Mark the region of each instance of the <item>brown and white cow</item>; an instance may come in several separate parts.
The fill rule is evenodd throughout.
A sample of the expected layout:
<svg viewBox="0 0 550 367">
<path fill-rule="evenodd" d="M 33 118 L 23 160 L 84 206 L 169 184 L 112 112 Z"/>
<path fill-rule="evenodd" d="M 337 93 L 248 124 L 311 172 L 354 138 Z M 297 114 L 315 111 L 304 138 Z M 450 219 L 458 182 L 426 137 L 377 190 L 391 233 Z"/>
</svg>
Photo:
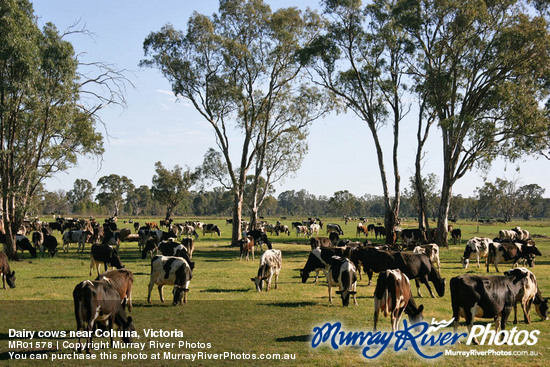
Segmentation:
<svg viewBox="0 0 550 367">
<path fill-rule="evenodd" d="M 529 267 L 534 267 L 534 260 L 535 256 L 541 256 L 542 254 L 535 245 L 530 246 L 522 243 L 516 242 L 509 243 L 501 242 L 503 243 L 494 242 L 489 245 L 489 252 L 486 263 L 487 271 L 489 273 L 489 265 L 493 263 L 496 271 L 499 272 L 498 268 L 498 264 L 502 262 L 513 262 L 513 268 L 517 267 L 519 261 L 523 259 L 527 260 Z"/>
<path fill-rule="evenodd" d="M 104 280 L 94 281 L 87 280 L 78 284 L 73 291 L 74 309 L 77 326 L 77 331 L 87 330 L 87 339 L 86 348 L 86 352 L 90 353 L 95 324 L 102 324 L 108 327 L 111 331 L 110 336 L 112 346 L 114 333 L 113 330 L 115 324 L 123 331 L 122 341 L 126 343 L 131 343 L 132 339 L 128 335 L 135 331 L 131 316 L 127 317 L 121 302 L 121 298 L 118 292 L 108 281 Z M 80 342 L 82 333 L 79 333 L 79 345 L 83 345 Z"/>
<path fill-rule="evenodd" d="M 517 324 L 517 303 L 520 302 L 524 315 L 524 320 L 526 324 L 529 324 L 531 320 L 529 314 L 531 306 L 534 302 L 536 311 L 543 321 L 548 319 L 548 299 L 543 299 L 540 292 L 535 275 L 530 271 L 522 266 L 516 269 L 524 273 L 526 281 L 522 289 L 518 294 L 514 306 L 514 324 Z M 504 272 L 504 275 L 509 275 L 509 272 Z"/>
<path fill-rule="evenodd" d="M 410 282 L 407 276 L 398 269 L 382 271 L 379 275 L 374 293 L 374 332 L 376 329 L 380 310 L 384 311 L 384 317 L 387 317 L 389 313 L 391 318 L 392 331 L 395 332 L 399 329 L 399 325 L 403 312 L 407 314 L 412 325 L 422 321 L 423 304 L 417 307 L 411 292 Z"/>
<path fill-rule="evenodd" d="M 254 250 L 255 242 L 253 237 L 251 236 L 247 236 L 240 240 L 239 239 L 240 253 L 240 260 L 244 259 L 243 258 L 243 256 L 246 252 L 246 261 L 249 261 L 249 257 L 250 251 L 252 254 L 252 260 L 254 260 Z"/>
<path fill-rule="evenodd" d="M 110 270 L 99 274 L 96 280 L 104 280 L 110 283 L 113 287 L 120 295 L 123 308 L 127 306 L 130 312 L 132 308 L 131 291 L 134 280 L 133 274 L 130 270 L 123 268 L 120 269 Z"/>
<path fill-rule="evenodd" d="M 0 276 L 2 277 L 3 285 L 3 289 L 6 289 L 6 283 L 7 281 L 9 287 L 11 288 L 15 288 L 15 282 L 16 278 L 15 275 L 15 271 L 11 271 L 8 261 L 8 259 L 6 255 L 2 252 L 0 252 Z"/>
</svg>

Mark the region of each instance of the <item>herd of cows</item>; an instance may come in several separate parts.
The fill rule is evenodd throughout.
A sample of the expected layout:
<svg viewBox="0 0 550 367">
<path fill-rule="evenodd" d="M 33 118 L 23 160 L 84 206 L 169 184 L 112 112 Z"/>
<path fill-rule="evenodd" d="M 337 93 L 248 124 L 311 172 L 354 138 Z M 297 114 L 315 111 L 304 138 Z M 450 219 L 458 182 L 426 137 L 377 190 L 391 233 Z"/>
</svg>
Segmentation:
<svg viewBox="0 0 550 367">
<path fill-rule="evenodd" d="M 149 222 L 142 226 L 133 222 L 135 233 L 128 229 L 118 229 L 116 218 L 109 218 L 102 225 L 93 220 L 69 220 L 58 218 L 54 223 L 28 222 L 17 237 L 17 249 L 28 251 L 35 258 L 37 248 L 53 257 L 57 252 L 57 239 L 52 233 L 55 229 L 62 234 L 63 251 L 69 251 L 69 244 L 78 243 L 77 252 L 84 252 L 85 243 L 91 243 L 91 255 L 90 276 L 95 266 L 98 277 L 94 280 L 87 280 L 77 284 L 73 291 L 74 311 L 78 330 L 87 330 L 91 344 L 93 328 L 112 329 L 115 324 L 122 330 L 123 341 L 131 343 L 130 333 L 134 328 L 132 318 L 125 313 L 132 308 L 131 292 L 134 279 L 132 272 L 123 266 L 118 254 L 119 241 L 136 241 L 142 258 L 151 257 L 151 270 L 147 299 L 150 303 L 153 286 L 158 286 L 160 300 L 164 303 L 163 286 L 173 285 L 173 305 L 187 303 L 187 295 L 195 266 L 192 257 L 198 232 L 221 234 L 219 226 L 197 222 L 175 224 L 171 221 Z M 374 294 L 374 329 L 376 329 L 380 311 L 391 315 L 391 330 L 397 330 L 403 313 L 414 323 L 422 319 L 424 306 L 416 304 L 409 282 L 414 279 L 417 287 L 417 296 L 421 297 L 420 284 L 425 285 L 431 296 L 435 297 L 430 282 L 440 297 L 445 296 L 446 280 L 442 277 L 438 245 L 429 241 L 430 234 L 418 229 L 408 229 L 397 232 L 403 245 L 374 245 L 368 240 L 357 242 L 342 239 L 344 232 L 338 224 L 326 224 L 327 237 L 318 237 L 323 224 L 318 218 L 290 224 L 298 236 L 308 236 L 311 250 L 300 273 L 302 282 L 306 283 L 311 272 L 316 272 L 315 283 L 321 270 L 325 275 L 328 287 L 328 299 L 332 303 L 332 288 L 337 287 L 343 306 L 348 306 L 351 298 L 356 305 L 357 281 L 366 273 L 371 284 L 373 273 L 379 273 Z M 521 261 L 532 267 L 540 253 L 528 231 L 517 227 L 511 230 L 501 230 L 495 239 L 474 237 L 467 241 L 461 261 L 463 268 L 467 268 L 471 260 L 476 259 L 478 268 L 483 259 L 488 273 L 491 263 L 499 273 L 498 264 L 511 261 L 513 268 L 500 276 L 487 276 L 466 274 L 452 278 L 449 283 L 455 332 L 460 318 L 465 318 L 468 330 L 472 328 L 474 317 L 493 318 L 503 330 L 513 308 L 517 323 L 516 306 L 520 302 L 526 323 L 530 322 L 529 311 L 533 303 L 542 320 L 548 317 L 548 300 L 542 297 L 534 273 L 524 267 L 517 267 Z M 254 258 L 254 249 L 267 246 L 261 257 L 257 275 L 252 279 L 258 292 L 277 287 L 283 260 L 281 251 L 274 248 L 267 235 L 289 234 L 290 229 L 278 222 L 274 225 L 263 223 L 252 231 L 243 230 L 243 236 L 239 242 L 240 260 Z M 15 287 L 15 272 L 11 270 L 6 256 L 0 251 L 0 272 L 4 287 Z M 377 237 L 376 226 L 365 226 L 361 222 L 357 227 L 356 235 L 373 233 Z M 461 237 L 460 230 L 448 228 L 454 240 Z M 99 268 L 103 263 L 106 272 L 100 273 Z M 24 235 L 31 232 L 31 241 Z"/>
</svg>

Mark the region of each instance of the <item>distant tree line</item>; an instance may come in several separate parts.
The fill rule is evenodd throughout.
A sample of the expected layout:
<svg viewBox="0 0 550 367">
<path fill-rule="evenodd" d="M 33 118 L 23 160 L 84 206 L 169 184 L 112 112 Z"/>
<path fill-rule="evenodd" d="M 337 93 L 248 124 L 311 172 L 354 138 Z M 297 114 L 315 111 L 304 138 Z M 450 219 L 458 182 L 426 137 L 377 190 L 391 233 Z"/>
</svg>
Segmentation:
<svg viewBox="0 0 550 367">
<path fill-rule="evenodd" d="M 232 216 L 233 203 L 230 191 L 218 186 L 208 190 L 201 188 L 195 174 L 189 170 L 185 171 L 178 167 L 171 171 L 156 162 L 157 173 L 154 177 L 152 186 L 143 185 L 136 188 L 130 179 L 124 176 L 110 175 L 100 178 L 95 188 L 87 179 L 76 179 L 73 190 L 41 191 L 33 201 L 32 212 L 41 215 L 55 214 L 84 216 L 107 215 L 166 217 L 167 213 L 171 216 Z M 542 198 L 545 190 L 537 184 L 520 185 L 518 180 L 508 180 L 497 178 L 495 182 L 485 182 L 483 186 L 477 188 L 473 197 L 454 196 L 451 202 L 450 213 L 450 220 L 463 219 L 502 219 L 508 221 L 514 219 L 550 218 L 550 198 Z M 259 209 L 259 215 L 273 217 L 288 216 L 353 217 L 375 217 L 383 220 L 385 209 L 383 196 L 366 194 L 358 197 L 346 190 L 337 191 L 332 196 L 314 195 L 305 190 L 286 190 L 275 197 L 272 192 L 268 194 Z M 415 190 L 414 176 L 410 178 L 410 187 L 401 194 L 401 218 L 412 218 L 417 216 L 419 211 L 418 196 Z M 437 177 L 429 174 L 425 186 L 428 219 L 436 221 L 440 198 L 437 192 Z M 245 192 L 251 189 L 252 178 L 249 178 Z M 245 205 L 244 214 L 250 215 L 250 205 Z M 180 178 L 180 189 L 176 191 L 178 178 Z M 245 196 L 245 203 L 251 198 Z M 94 196 L 96 189 L 99 193 Z"/>
</svg>

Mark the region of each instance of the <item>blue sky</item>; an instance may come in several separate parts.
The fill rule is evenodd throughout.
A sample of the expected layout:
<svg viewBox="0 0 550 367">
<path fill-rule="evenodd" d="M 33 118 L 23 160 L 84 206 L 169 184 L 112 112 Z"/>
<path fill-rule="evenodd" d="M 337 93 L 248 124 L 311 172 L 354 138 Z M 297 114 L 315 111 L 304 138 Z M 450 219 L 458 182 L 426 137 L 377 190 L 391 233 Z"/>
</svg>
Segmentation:
<svg viewBox="0 0 550 367">
<path fill-rule="evenodd" d="M 32 2 L 40 25 L 52 21 L 61 32 L 76 22 L 93 33 L 93 37 L 74 35 L 69 38 L 83 61 L 102 61 L 130 71 L 128 75 L 135 87 L 127 90 L 127 109 L 111 108 L 101 113 L 109 135 L 105 142 L 105 153 L 102 160 L 80 158 L 78 166 L 47 181 L 47 190 L 70 190 L 78 177 L 88 179 L 95 185 L 100 177 L 114 173 L 130 177 L 136 186 L 151 185 L 155 161 L 161 161 L 168 169 L 177 164 L 193 168 L 200 164 L 207 149 L 215 146 L 215 139 L 209 124 L 184 100 L 176 101 L 167 82 L 157 70 L 139 68 L 138 63 L 143 57 L 143 41 L 150 32 L 157 31 L 166 23 L 171 23 L 178 29 L 185 30 L 188 19 L 194 11 L 210 15 L 218 9 L 218 0 L 186 1 L 109 1 L 42 0 Z M 276 186 L 277 192 L 305 189 L 313 194 L 330 196 L 337 190 L 347 190 L 358 196 L 382 193 L 377 160 L 371 137 L 366 125 L 352 114 L 330 115 L 312 125 L 308 141 L 310 149 L 301 169 L 291 178 Z M 497 177 L 510 179 L 521 177 L 521 184 L 536 183 L 546 189 L 546 196 L 550 194 L 547 172 L 550 164 L 547 160 L 527 158 L 524 162 L 512 164 L 497 160 L 488 173 L 473 171 L 469 173 L 455 185 L 454 194 L 472 195 L 476 187 L 481 186 L 485 177 L 492 181 Z M 404 138 L 400 144 L 399 161 L 403 187 L 408 186 L 408 177 L 414 173 L 414 158 L 416 142 L 415 111 L 404 121 L 401 132 Z M 432 172 L 438 175 L 442 172 L 441 145 L 438 132 L 432 129 L 425 162 L 425 172 Z M 269 0 L 272 7 L 296 6 L 302 9 L 317 7 L 318 1 L 295 0 L 289 1 Z M 391 147 L 386 146 L 386 171 L 391 172 Z M 383 141 L 391 142 L 391 131 L 381 130 Z M 239 139 L 236 130 L 233 137 Z"/>
</svg>

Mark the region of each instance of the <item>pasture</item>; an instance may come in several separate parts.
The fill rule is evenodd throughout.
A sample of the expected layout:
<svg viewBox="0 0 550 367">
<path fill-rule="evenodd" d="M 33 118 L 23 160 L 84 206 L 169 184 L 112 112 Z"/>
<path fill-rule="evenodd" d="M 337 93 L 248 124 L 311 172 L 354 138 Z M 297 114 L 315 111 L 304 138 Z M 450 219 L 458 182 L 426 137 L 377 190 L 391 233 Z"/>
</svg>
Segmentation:
<svg viewBox="0 0 550 367">
<path fill-rule="evenodd" d="M 178 363 L 202 365 L 256 365 L 347 366 L 360 363 L 370 363 L 384 366 L 407 365 L 425 365 L 427 361 L 411 350 L 395 352 L 389 346 L 380 357 L 369 361 L 361 355 L 362 348 L 344 346 L 337 351 L 325 346 L 312 349 L 310 341 L 314 328 L 330 321 L 340 321 L 346 331 L 371 331 L 373 324 L 373 296 L 376 273 L 371 286 L 367 286 L 366 274 L 357 284 L 357 306 L 342 307 L 340 298 L 333 292 L 333 303 L 329 304 L 325 277 L 320 276 L 318 284 L 312 284 L 314 272 L 306 284 L 301 283 L 299 271 L 304 265 L 310 250 L 308 239 L 298 238 L 293 231 L 291 235 L 269 236 L 274 248 L 281 250 L 283 260 L 278 289 L 257 293 L 250 278 L 256 276 L 261 252 L 256 252 L 254 261 L 240 261 L 239 248 L 229 247 L 231 229 L 221 218 L 197 218 L 207 223 L 219 224 L 222 236 L 199 233 L 192 259 L 195 263 L 187 305 L 171 306 L 172 286 L 164 286 L 165 304 L 161 304 L 156 285 L 153 289 L 151 305 L 146 302 L 150 270 L 150 258 L 142 259 L 136 243 L 122 243 L 120 249 L 121 262 L 134 273 L 132 317 L 140 338 L 133 341 L 146 343 L 145 350 L 106 349 L 93 352 L 99 358 L 101 351 L 118 356 L 116 360 L 108 360 L 108 364 L 162 366 Z M 31 259 L 28 253 L 23 254 L 22 261 L 9 263 L 17 276 L 15 289 L 0 290 L 0 364 L 28 366 L 51 365 L 75 365 L 75 360 L 51 361 L 52 355 L 73 353 L 70 349 L 35 348 L 30 352 L 21 348 L 23 360 L 9 360 L 8 349 L 9 329 L 28 330 L 75 330 L 72 292 L 76 284 L 86 279 L 95 279 L 96 272 L 90 278 L 90 244 L 86 245 L 84 254 L 76 253 L 77 244 L 72 244 L 68 253 L 60 251 L 53 259 L 39 254 L 37 259 Z M 429 299 L 427 290 L 423 287 L 424 298 L 416 298 L 416 303 L 424 305 L 424 321 L 449 320 L 452 316 L 449 286 L 449 278 L 468 272 L 486 274 L 485 267 L 478 269 L 473 260 L 467 269 L 462 268 L 460 261 L 467 239 L 474 236 L 496 237 L 499 229 L 509 229 L 518 225 L 530 231 L 543 255 L 531 270 L 536 274 L 543 297 L 550 297 L 550 238 L 550 221 L 534 221 L 487 224 L 460 221 L 453 226 L 462 230 L 462 244 L 441 249 L 442 276 L 447 279 L 446 295 L 441 298 Z M 532 324 L 525 326 L 520 306 L 518 330 L 541 330 L 535 346 L 470 346 L 463 344 L 453 346 L 423 349 L 429 355 L 448 349 L 467 351 L 472 350 L 534 351 L 538 356 L 477 356 L 473 357 L 443 356 L 436 359 L 435 363 L 448 366 L 475 365 L 542 365 L 549 359 L 546 355 L 550 347 L 550 321 L 543 322 L 531 309 Z M 181 340 L 194 344 L 170 350 L 174 353 L 204 352 L 209 353 L 262 354 L 266 353 L 295 354 L 294 360 L 202 360 L 193 362 L 172 360 L 152 360 L 151 355 L 169 350 L 151 348 L 149 341 L 177 342 Z M 146 337 L 143 330 L 182 330 L 184 338 L 166 338 Z M 345 232 L 343 238 L 355 239 L 357 220 L 344 225 L 342 220 L 323 219 L 324 223 L 339 223 Z M 147 354 L 147 360 L 133 360 L 121 362 L 121 356 L 129 352 Z M 48 342 L 77 341 L 70 338 L 43 338 L 37 340 Z M 390 319 L 381 317 L 378 329 L 390 329 Z M 106 360 L 82 361 L 82 365 L 104 365 Z M 31 360 L 29 354 L 47 356 L 43 361 Z M 210 343 L 212 348 L 201 348 L 195 343 Z M 414 227 L 414 221 L 402 223 L 403 228 Z M 118 228 L 130 228 L 132 224 L 123 224 L 121 217 Z M 502 264 L 500 271 L 510 270 L 510 264 Z M 483 325 L 493 320 L 483 319 L 475 322 Z M 512 314 L 506 329 L 513 329 Z M 109 338 L 94 338 L 95 343 Z M 462 324 L 458 332 L 467 332 Z M 290 226 L 291 218 L 282 222 Z M 414 296 L 416 286 L 411 282 Z M 57 230 L 55 236 L 62 239 Z M 268 219 L 273 224 L 276 218 Z"/>
</svg>

